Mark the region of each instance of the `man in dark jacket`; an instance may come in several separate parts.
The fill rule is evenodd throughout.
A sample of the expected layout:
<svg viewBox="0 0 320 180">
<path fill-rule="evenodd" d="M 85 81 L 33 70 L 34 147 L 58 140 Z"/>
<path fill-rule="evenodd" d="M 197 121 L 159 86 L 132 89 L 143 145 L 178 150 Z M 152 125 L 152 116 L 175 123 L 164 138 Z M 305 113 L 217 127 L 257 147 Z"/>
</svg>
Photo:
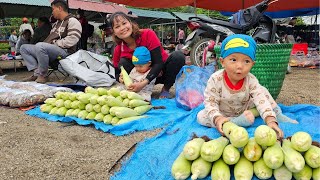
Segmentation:
<svg viewBox="0 0 320 180">
<path fill-rule="evenodd" d="M 51 29 L 51 25 L 48 18 L 46 17 L 40 17 L 38 20 L 37 24 L 37 28 L 34 30 L 34 34 L 30 42 L 31 44 L 35 44 L 39 42 L 43 42 L 47 37 L 50 33 Z"/>
<path fill-rule="evenodd" d="M 77 12 L 77 16 L 76 16 L 79 21 L 81 24 L 82 28 L 82 32 L 81 37 L 78 43 L 79 49 L 87 50 L 88 33 L 88 22 L 85 16 L 84 15 L 84 10 L 80 9 L 78 9 Z"/>
</svg>

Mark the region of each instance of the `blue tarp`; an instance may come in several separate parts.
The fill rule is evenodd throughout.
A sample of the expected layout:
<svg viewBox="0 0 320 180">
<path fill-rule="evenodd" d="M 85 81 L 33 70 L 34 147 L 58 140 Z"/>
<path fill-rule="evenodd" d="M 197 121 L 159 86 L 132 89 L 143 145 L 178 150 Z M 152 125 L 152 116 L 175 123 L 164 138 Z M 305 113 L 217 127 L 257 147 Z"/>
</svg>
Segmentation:
<svg viewBox="0 0 320 180">
<path fill-rule="evenodd" d="M 124 162 L 120 171 L 110 178 L 113 180 L 118 180 L 137 179 L 141 180 L 160 179 L 172 179 L 171 174 L 171 165 L 182 150 L 187 141 L 189 141 L 194 133 L 198 136 L 207 136 L 212 139 L 220 137 L 220 135 L 215 128 L 209 128 L 199 125 L 196 121 L 197 113 L 204 107 L 202 105 L 191 111 L 186 111 L 177 107 L 174 100 L 162 99 L 164 100 L 153 100 L 152 103 L 155 106 L 165 105 L 167 109 L 156 110 L 152 110 L 147 113 L 148 118 L 143 119 L 119 126 L 113 126 L 102 123 L 89 120 L 83 120 L 78 118 L 62 117 L 50 115 L 40 112 L 39 107 L 26 112 L 26 114 L 46 119 L 50 121 L 70 122 L 74 121 L 80 125 L 86 125 L 93 124 L 96 129 L 111 133 L 119 136 L 142 130 L 150 130 L 168 125 L 163 131 L 153 138 L 149 138 L 138 144 L 136 150 L 128 161 Z M 297 120 L 300 124 L 283 123 L 279 123 L 280 127 L 285 132 L 285 137 L 292 136 L 295 132 L 302 131 L 308 132 L 312 137 L 314 141 L 320 141 L 320 107 L 311 105 L 299 105 L 287 106 L 279 105 L 286 116 Z M 247 128 L 250 137 L 252 137 L 257 126 L 264 124 L 262 118 L 257 118 L 255 122 L 251 127 Z M 209 177 L 205 179 L 211 179 Z"/>
<path fill-rule="evenodd" d="M 50 121 L 58 122 L 75 122 L 80 125 L 94 125 L 95 128 L 104 132 L 109 132 L 115 135 L 119 136 L 128 134 L 132 133 L 136 131 L 149 130 L 162 127 L 171 123 L 176 119 L 184 117 L 190 113 L 190 112 L 176 107 L 175 99 L 161 99 L 157 100 L 152 100 L 152 106 L 165 106 L 166 109 L 151 110 L 145 114 L 149 117 L 138 120 L 140 121 L 135 121 L 117 126 L 108 125 L 104 123 L 91 120 L 84 120 L 79 118 L 73 117 L 63 117 L 55 115 L 51 115 L 46 113 L 41 112 L 39 106 L 33 109 L 26 111 L 27 115 L 43 118 Z"/>
<path fill-rule="evenodd" d="M 147 139 L 139 144 L 130 159 L 123 164 L 121 170 L 110 178 L 113 180 L 118 180 L 137 179 L 141 180 L 160 179 L 168 180 L 173 179 L 171 175 L 171 165 L 182 150 L 187 141 L 191 139 L 194 132 L 198 136 L 206 135 L 211 138 L 217 138 L 221 135 L 213 128 L 209 128 L 199 125 L 196 121 L 196 114 L 204 107 L 202 106 L 195 109 L 187 116 L 181 116 L 176 118 L 173 122 L 174 122 L 155 137 Z M 305 131 L 312 135 L 313 140 L 318 141 L 320 140 L 320 133 L 319 129 L 320 125 L 320 106 L 304 105 L 282 106 L 280 105 L 285 115 L 297 120 L 300 124 L 280 123 L 280 127 L 284 132 L 286 137 L 291 136 L 298 131 Z M 251 138 L 257 126 L 263 124 L 262 118 L 257 118 L 255 124 L 248 128 L 247 129 Z M 205 179 L 211 179 L 209 177 Z"/>
</svg>

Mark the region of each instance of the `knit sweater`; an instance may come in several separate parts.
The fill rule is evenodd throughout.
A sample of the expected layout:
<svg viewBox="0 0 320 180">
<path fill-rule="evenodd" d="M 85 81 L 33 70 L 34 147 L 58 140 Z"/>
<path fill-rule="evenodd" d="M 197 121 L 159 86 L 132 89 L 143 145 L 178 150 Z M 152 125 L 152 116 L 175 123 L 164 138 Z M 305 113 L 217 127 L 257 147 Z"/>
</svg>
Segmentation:
<svg viewBox="0 0 320 180">
<path fill-rule="evenodd" d="M 254 75 L 250 73 L 245 77 L 243 85 L 241 89 L 237 90 L 231 90 L 227 85 L 224 79 L 223 74 L 224 70 L 220 70 L 212 74 L 207 83 L 207 86 L 204 93 L 205 100 L 204 101 L 205 109 L 210 120 L 214 120 L 217 116 L 232 117 L 237 117 L 243 113 L 244 111 L 252 108 L 255 106 L 263 120 L 268 116 L 276 117 L 275 113 L 271 110 L 273 109 L 270 102 L 266 96 L 264 92 L 263 88 L 259 83 L 257 79 Z"/>
<path fill-rule="evenodd" d="M 71 54 L 75 52 L 76 52 L 76 47 L 79 40 L 81 36 L 82 28 L 80 23 L 75 17 L 70 14 L 62 20 L 63 21 L 59 20 L 53 24 L 53 26 L 49 35 L 44 41 L 45 42 L 59 46 L 60 48 L 67 49 L 68 53 Z"/>
<path fill-rule="evenodd" d="M 140 95 L 145 98 L 144 99 L 144 100 L 149 101 L 151 101 L 151 97 L 153 88 L 155 84 L 156 79 L 154 79 L 149 83 L 139 92 L 137 93 Z M 150 71 L 150 70 L 144 73 L 140 73 L 136 70 L 135 66 L 131 71 L 129 75 L 129 77 L 133 80 L 134 84 L 136 82 L 141 82 L 146 79 L 147 76 Z"/>
</svg>

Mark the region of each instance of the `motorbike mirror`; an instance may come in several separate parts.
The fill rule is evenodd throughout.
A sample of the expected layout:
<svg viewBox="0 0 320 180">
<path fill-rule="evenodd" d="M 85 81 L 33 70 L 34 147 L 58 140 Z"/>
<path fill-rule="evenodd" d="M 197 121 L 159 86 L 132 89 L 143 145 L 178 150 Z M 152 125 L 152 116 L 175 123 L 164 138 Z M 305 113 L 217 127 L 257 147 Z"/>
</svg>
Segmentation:
<svg viewBox="0 0 320 180">
<path fill-rule="evenodd" d="M 268 7 L 268 2 L 271 0 L 265 0 L 255 5 L 256 9 L 261 13 L 263 13 Z"/>
<path fill-rule="evenodd" d="M 111 16 L 112 14 L 107 14 L 106 17 L 107 21 Z"/>
<path fill-rule="evenodd" d="M 268 5 L 269 5 L 278 1 L 280 0 L 268 0 Z"/>
</svg>

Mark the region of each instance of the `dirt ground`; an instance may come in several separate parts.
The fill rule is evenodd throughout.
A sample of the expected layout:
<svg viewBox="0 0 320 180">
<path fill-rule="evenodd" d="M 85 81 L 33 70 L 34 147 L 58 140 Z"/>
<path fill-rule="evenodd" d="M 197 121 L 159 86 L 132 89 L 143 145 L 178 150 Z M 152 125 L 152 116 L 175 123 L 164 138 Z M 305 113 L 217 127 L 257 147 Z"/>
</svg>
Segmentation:
<svg viewBox="0 0 320 180">
<path fill-rule="evenodd" d="M 19 110 L 0 107 L 0 180 L 13 179 L 108 179 L 111 175 L 113 165 L 125 154 L 132 146 L 148 137 L 152 137 L 161 131 L 161 129 L 150 131 L 138 132 L 130 135 L 118 137 L 110 134 L 99 131 L 92 127 L 87 127 L 71 124 L 47 121 L 43 119 L 28 116 Z M 287 75 L 277 102 L 287 105 L 298 104 L 309 104 L 320 105 L 320 81 L 319 70 L 314 70 L 298 68 L 294 68 L 292 73 Z M 7 74 L 6 79 L 17 80 L 31 74 L 23 69 L 17 72 L 9 71 L 3 71 Z M 161 86 L 156 86 L 154 90 L 155 98 L 159 93 Z M 54 76 L 50 76 L 52 81 L 59 82 Z"/>
</svg>

